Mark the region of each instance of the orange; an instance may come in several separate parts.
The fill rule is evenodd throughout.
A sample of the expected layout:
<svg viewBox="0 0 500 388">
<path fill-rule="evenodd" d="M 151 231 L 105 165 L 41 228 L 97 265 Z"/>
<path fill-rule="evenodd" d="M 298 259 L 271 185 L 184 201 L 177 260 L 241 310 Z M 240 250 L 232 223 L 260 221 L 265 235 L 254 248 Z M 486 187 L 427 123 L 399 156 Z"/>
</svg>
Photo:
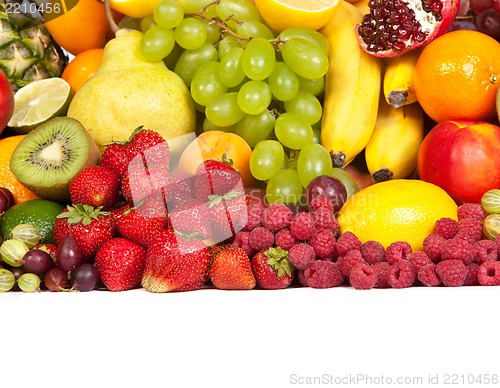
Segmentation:
<svg viewBox="0 0 500 388">
<path fill-rule="evenodd" d="M 22 184 L 12 173 L 10 169 L 10 159 L 14 150 L 20 142 L 26 135 L 16 135 L 0 139 L 0 187 L 4 187 L 10 190 L 14 197 L 16 204 L 24 202 L 33 199 L 39 199 L 40 197 L 35 194 Z"/>
<path fill-rule="evenodd" d="M 96 72 L 100 65 L 102 60 L 104 49 L 102 48 L 96 48 L 83 51 L 71 60 L 71 61 L 65 68 L 61 76 L 65 80 L 70 84 L 73 93 L 76 93 L 81 86 Z"/>
<path fill-rule="evenodd" d="M 467 30 L 459 30 L 447 33 L 430 42 L 423 50 L 417 62 L 414 75 L 415 89 L 418 101 L 427 114 L 436 122 L 461 119 L 487 121 L 495 117 L 496 111 L 496 96 L 500 80 L 500 43 L 494 39 L 480 32 Z"/>
</svg>

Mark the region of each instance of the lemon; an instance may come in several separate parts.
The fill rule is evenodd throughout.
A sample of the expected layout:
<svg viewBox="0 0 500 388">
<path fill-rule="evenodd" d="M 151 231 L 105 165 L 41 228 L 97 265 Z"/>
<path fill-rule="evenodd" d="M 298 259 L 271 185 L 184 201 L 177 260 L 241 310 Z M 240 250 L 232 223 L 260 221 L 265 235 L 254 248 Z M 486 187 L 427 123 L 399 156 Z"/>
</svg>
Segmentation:
<svg viewBox="0 0 500 388">
<path fill-rule="evenodd" d="M 424 238 L 433 232 L 436 221 L 444 216 L 457 220 L 457 205 L 451 197 L 442 189 L 435 185 L 419 180 L 396 179 L 390 181 L 382 182 L 366 187 L 349 198 L 339 212 L 338 217 L 341 234 L 351 230 L 362 242 L 370 240 L 378 241 L 385 247 L 396 241 L 407 241 L 412 247 L 413 251 L 422 250 L 422 245 Z"/>
<path fill-rule="evenodd" d="M 110 4 L 111 8 L 127 16 L 140 19 L 153 14 L 154 9 L 161 0 L 110 0 Z"/>
</svg>

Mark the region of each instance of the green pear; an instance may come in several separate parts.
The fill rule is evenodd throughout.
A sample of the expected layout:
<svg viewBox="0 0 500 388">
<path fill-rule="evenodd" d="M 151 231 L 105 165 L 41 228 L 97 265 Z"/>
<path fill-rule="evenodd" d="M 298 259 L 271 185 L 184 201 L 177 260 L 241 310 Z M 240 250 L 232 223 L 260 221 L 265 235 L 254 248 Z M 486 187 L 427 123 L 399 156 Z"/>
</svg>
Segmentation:
<svg viewBox="0 0 500 388">
<path fill-rule="evenodd" d="M 114 38 L 108 42 L 104 49 L 102 62 L 97 72 L 83 84 L 74 96 L 68 110 L 67 116 L 77 119 L 87 129 L 102 153 L 106 145 L 114 141 L 126 141 L 134 129 L 140 126 L 156 131 L 167 140 L 179 139 L 193 133 L 196 128 L 196 113 L 194 103 L 188 89 L 180 77 L 166 67 L 163 61 L 153 62 L 147 61 L 141 53 L 140 46 L 143 33 L 129 29 L 120 29 Z"/>
</svg>

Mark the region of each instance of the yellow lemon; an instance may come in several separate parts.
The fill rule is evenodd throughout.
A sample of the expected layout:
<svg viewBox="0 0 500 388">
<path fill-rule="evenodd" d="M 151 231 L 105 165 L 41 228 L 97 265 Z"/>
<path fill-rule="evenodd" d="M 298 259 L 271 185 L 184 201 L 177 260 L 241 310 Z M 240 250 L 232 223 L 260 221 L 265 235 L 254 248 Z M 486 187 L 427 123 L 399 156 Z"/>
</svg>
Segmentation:
<svg viewBox="0 0 500 388">
<path fill-rule="evenodd" d="M 318 30 L 327 24 L 332 18 L 340 3 L 341 0 L 256 0 L 254 2 L 260 14 L 269 27 L 276 32 L 280 32 L 285 29 L 291 27 L 300 27 Z"/>
<path fill-rule="evenodd" d="M 433 232 L 437 220 L 443 217 L 457 219 L 457 205 L 451 197 L 442 189 L 435 185 L 419 180 L 396 179 L 371 185 L 351 196 L 340 210 L 338 216 L 341 234 L 350 230 L 363 242 L 370 240 L 378 241 L 385 247 L 396 241 L 406 241 L 412 246 L 413 251 L 422 250 L 422 244 L 425 237 Z"/>
<path fill-rule="evenodd" d="M 111 8 L 127 16 L 135 18 L 142 18 L 153 14 L 154 9 L 161 0 L 110 0 L 110 4 Z"/>
</svg>

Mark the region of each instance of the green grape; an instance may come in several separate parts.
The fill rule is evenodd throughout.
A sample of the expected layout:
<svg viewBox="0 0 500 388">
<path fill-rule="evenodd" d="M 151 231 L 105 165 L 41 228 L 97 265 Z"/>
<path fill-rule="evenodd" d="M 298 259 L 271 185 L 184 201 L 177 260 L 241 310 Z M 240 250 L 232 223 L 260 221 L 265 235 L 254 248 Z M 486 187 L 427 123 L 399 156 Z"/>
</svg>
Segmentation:
<svg viewBox="0 0 500 388">
<path fill-rule="evenodd" d="M 286 111 L 290 113 L 294 113 L 304 118 L 308 123 L 312 125 L 318 123 L 322 116 L 322 107 L 320 101 L 313 95 L 309 93 L 305 92 L 299 91 L 295 97 L 291 100 L 284 102 L 284 106 Z"/>
<path fill-rule="evenodd" d="M 175 73 L 180 76 L 188 87 L 190 86 L 192 78 L 197 69 L 204 63 L 208 61 L 218 61 L 218 53 L 214 46 L 208 42 L 205 42 L 205 44 L 199 48 L 194 50 L 185 50 L 180 56 L 174 68 Z"/>
<path fill-rule="evenodd" d="M 6 269 L 0 268 L 0 292 L 6 292 L 10 290 L 14 287 L 16 279 L 15 280 L 15 275 L 10 271 Z"/>
<path fill-rule="evenodd" d="M 312 142 L 314 134 L 311 125 L 302 117 L 294 113 L 287 112 L 280 115 L 277 119 L 275 125 L 275 134 L 278 140 L 286 147 L 292 149 L 299 150 L 307 144 Z"/>
<path fill-rule="evenodd" d="M 344 185 L 346 189 L 347 194 L 347 198 L 349 198 L 354 194 L 359 191 L 359 188 L 354 178 L 346 171 L 340 168 L 332 168 L 330 174 L 332 176 L 340 180 Z"/>
<path fill-rule="evenodd" d="M 246 113 L 252 115 L 256 115 L 262 113 L 269 105 L 272 99 L 272 95 L 269 87 L 267 83 L 263 81 L 258 81 L 250 80 L 241 87 L 238 93 L 238 103 L 241 109 Z"/>
<path fill-rule="evenodd" d="M 131 29 L 139 31 L 143 31 L 141 29 L 141 20 L 143 19 L 139 19 L 127 16 L 124 16 L 120 21 L 118 25 L 120 29 L 123 28 Z"/>
<path fill-rule="evenodd" d="M 22 263 L 23 256 L 30 250 L 23 241 L 15 239 L 6 239 L 0 247 L 0 255 L 4 262 L 13 267 L 21 267 Z"/>
<path fill-rule="evenodd" d="M 16 239 L 21 241 L 25 243 L 28 248 L 32 248 L 39 243 L 40 239 L 40 234 L 38 230 L 33 225 L 27 224 L 18 224 L 13 228 L 9 234 L 9 239 Z"/>
<path fill-rule="evenodd" d="M 314 127 L 313 125 L 313 143 L 320 144 L 321 144 L 321 128 L 319 127 Z"/>
<path fill-rule="evenodd" d="M 325 82 L 325 78 L 323 77 L 316 79 L 308 79 L 298 76 L 299 86 L 299 90 L 302 91 L 307 92 L 315 96 L 319 96 L 323 93 L 324 89 Z"/>
<path fill-rule="evenodd" d="M 239 41 L 235 36 L 229 35 L 219 41 L 218 48 L 219 58 L 223 58 L 226 53 L 230 50 L 236 47 L 241 47 L 240 41 Z"/>
<path fill-rule="evenodd" d="M 266 188 L 266 199 L 269 204 L 278 203 L 285 203 L 294 204 L 299 203 L 304 191 L 296 170 L 287 168 L 281 170 L 268 181 Z"/>
<path fill-rule="evenodd" d="M 257 9 L 255 5 L 249 0 L 220 0 L 216 7 L 217 14 L 220 19 L 225 22 L 228 27 L 234 31 L 237 27 L 239 22 L 249 20 L 253 20 L 260 21 L 261 19 L 260 14 Z"/>
<path fill-rule="evenodd" d="M 241 58 L 243 53 L 243 48 L 236 46 L 227 51 L 220 61 L 219 73 L 219 77 L 224 85 L 230 87 L 234 87 L 240 85 L 245 78 L 241 62 Z"/>
<path fill-rule="evenodd" d="M 212 44 L 216 44 L 220 40 L 221 36 L 221 31 L 218 25 L 209 21 L 205 19 L 201 19 L 200 21 L 202 22 L 205 27 L 207 31 L 207 36 L 206 40 L 210 43 Z"/>
<path fill-rule="evenodd" d="M 24 273 L 18 278 L 17 283 L 19 287 L 23 292 L 30 293 L 37 291 L 40 287 L 41 281 L 38 275 L 31 273 Z"/>
<path fill-rule="evenodd" d="M 276 61 L 276 55 L 272 44 L 264 38 L 254 38 L 246 46 L 242 55 L 242 65 L 245 75 L 252 80 L 263 80 L 271 75 L 274 69 Z"/>
<path fill-rule="evenodd" d="M 263 181 L 269 180 L 281 170 L 285 156 L 283 147 L 277 140 L 263 140 L 256 145 L 251 154 L 250 159 L 250 170 L 253 176 L 257 179 Z"/>
<path fill-rule="evenodd" d="M 286 101 L 290 100 L 295 97 L 299 89 L 299 81 L 297 76 L 290 68 L 286 63 L 280 61 L 276 63 L 274 69 L 270 76 L 269 75 L 268 81 L 272 94 L 276 100 L 281 101 Z"/>
<path fill-rule="evenodd" d="M 178 45 L 185 49 L 189 50 L 193 50 L 199 48 L 206 42 L 207 38 L 207 30 L 201 21 L 195 18 L 185 18 L 175 29 L 175 39 Z"/>
<path fill-rule="evenodd" d="M 141 19 L 140 26 L 142 32 L 144 33 L 151 28 L 157 25 L 152 15 L 148 16 L 147 16 Z"/>
<path fill-rule="evenodd" d="M 159 61 L 168 56 L 173 49 L 175 42 L 174 31 L 171 29 L 166 29 L 157 25 L 152 27 L 145 32 L 141 40 L 141 51 L 144 57 L 149 61 Z"/>
<path fill-rule="evenodd" d="M 215 18 L 217 15 L 215 4 L 213 0 L 176 0 L 182 7 L 185 13 L 198 13 L 202 11 L 204 15 L 210 18 Z"/>
<path fill-rule="evenodd" d="M 181 49 L 177 44 L 174 44 L 174 46 L 171 52 L 163 60 L 163 61 L 168 68 L 172 71 L 173 71 L 178 60 L 183 51 L 182 47 Z"/>
<path fill-rule="evenodd" d="M 270 29 L 267 26 L 260 22 L 255 20 L 248 20 L 241 23 L 236 29 L 236 33 L 240 36 L 246 38 L 256 38 L 261 37 L 267 40 L 271 40 L 274 39 L 274 35 Z"/>
<path fill-rule="evenodd" d="M 204 132 L 213 131 L 221 131 L 225 132 L 234 133 L 235 131 L 235 125 L 228 126 L 224 127 L 217 126 L 212 123 L 206 118 L 205 118 L 202 125 L 202 128 Z"/>
<path fill-rule="evenodd" d="M 276 119 L 274 115 L 267 109 L 257 115 L 247 115 L 237 123 L 234 132 L 235 133 L 240 136 L 253 148 L 261 141 L 267 139 L 272 132 L 273 131 Z"/>
<path fill-rule="evenodd" d="M 230 126 L 235 124 L 243 118 L 245 114 L 240 108 L 237 101 L 237 92 L 223 94 L 217 97 L 209 104 L 206 107 L 205 112 L 207 119 L 211 121 L 215 125 L 222 127 Z"/>
<path fill-rule="evenodd" d="M 165 0 L 158 3 L 155 8 L 153 14 L 154 19 L 157 24 L 167 29 L 172 29 L 176 27 L 183 21 L 184 17 L 184 11 L 181 5 L 177 1 L 169 0 Z"/>
<path fill-rule="evenodd" d="M 319 144 L 313 143 L 309 143 L 303 147 L 297 161 L 297 173 L 304 188 L 306 188 L 311 180 L 318 176 L 331 174 L 332 166 L 331 158 L 326 148 Z"/>
<path fill-rule="evenodd" d="M 219 69 L 220 63 L 215 61 L 208 61 L 200 66 L 196 71 L 192 79 L 190 89 L 193 100 L 200 105 L 206 106 L 217 97 L 227 93 L 227 87 L 221 81 L 219 77 Z"/>
<path fill-rule="evenodd" d="M 317 31 L 305 28 L 297 27 L 293 27 L 283 30 L 278 36 L 282 41 L 286 41 L 292 38 L 302 38 L 307 40 L 313 44 L 321 48 L 326 55 L 328 55 L 330 50 L 330 46 L 328 40 L 324 35 Z"/>
<path fill-rule="evenodd" d="M 326 73 L 329 65 L 328 58 L 322 49 L 303 38 L 291 38 L 281 48 L 281 52 L 284 62 L 288 64 L 293 71 L 298 75 L 307 79 L 315 79 L 323 77 Z"/>
</svg>

